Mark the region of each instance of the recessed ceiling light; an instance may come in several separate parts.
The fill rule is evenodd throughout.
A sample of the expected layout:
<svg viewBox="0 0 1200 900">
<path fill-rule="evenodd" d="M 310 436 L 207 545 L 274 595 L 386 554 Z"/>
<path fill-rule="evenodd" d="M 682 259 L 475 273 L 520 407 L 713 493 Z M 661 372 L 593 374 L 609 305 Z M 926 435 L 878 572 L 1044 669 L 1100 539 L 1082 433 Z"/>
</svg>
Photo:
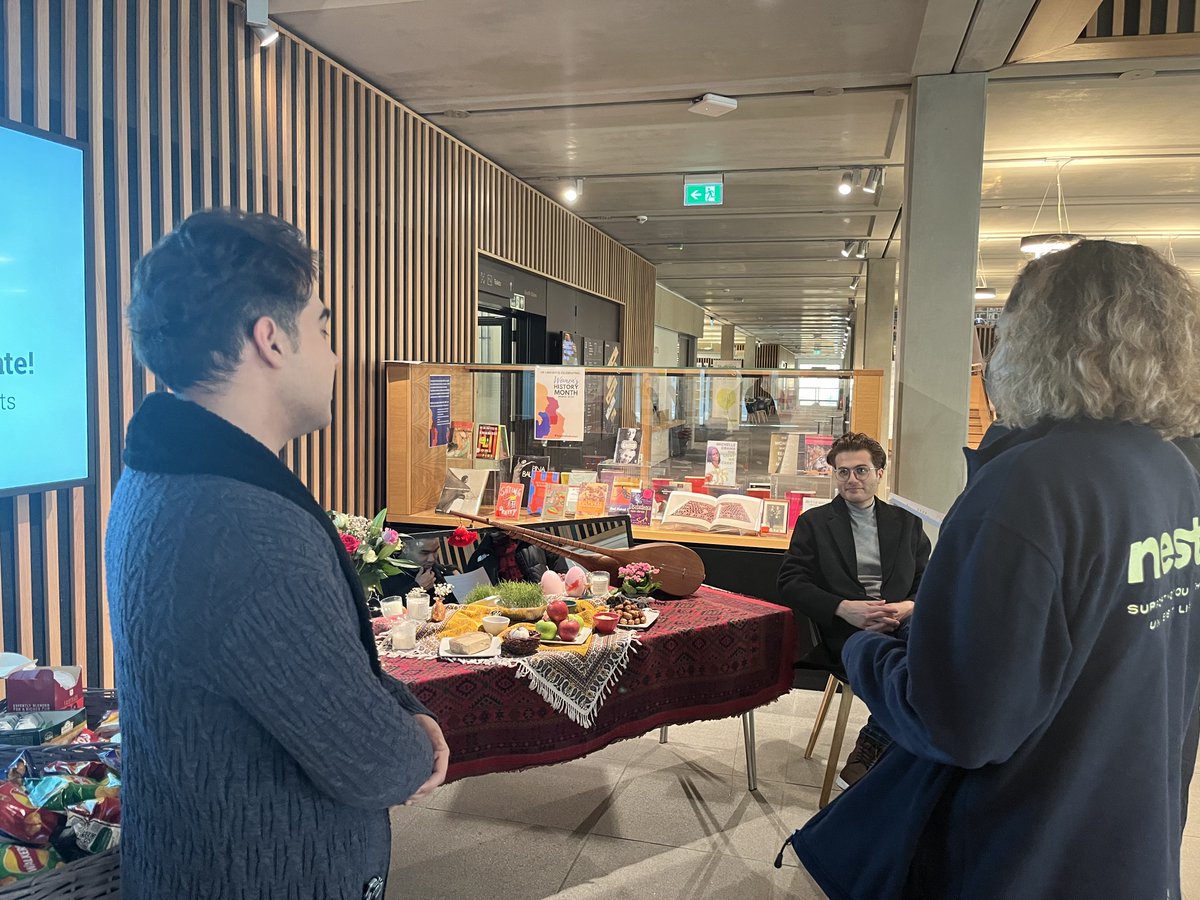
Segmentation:
<svg viewBox="0 0 1200 900">
<path fill-rule="evenodd" d="M 680 251 L 684 250 L 684 245 L 681 243 L 677 243 L 675 244 L 668 244 L 666 247 L 667 250 L 674 251 Z"/>
<path fill-rule="evenodd" d="M 1122 73 L 1118 76 L 1118 80 L 1125 81 L 1132 81 L 1143 80 L 1154 77 L 1157 73 L 1156 70 L 1148 68 L 1142 68 L 1138 69 L 1133 69 Z"/>
</svg>

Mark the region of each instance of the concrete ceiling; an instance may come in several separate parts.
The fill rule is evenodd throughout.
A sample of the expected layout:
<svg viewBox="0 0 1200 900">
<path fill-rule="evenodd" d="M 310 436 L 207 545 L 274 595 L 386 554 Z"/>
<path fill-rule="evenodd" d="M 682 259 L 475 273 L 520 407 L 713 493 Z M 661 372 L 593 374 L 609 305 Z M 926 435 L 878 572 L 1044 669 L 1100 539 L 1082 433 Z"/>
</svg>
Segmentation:
<svg viewBox="0 0 1200 900">
<path fill-rule="evenodd" d="M 1200 280 L 1200 116 L 1200 56 L 1155 58 L 1141 45 L 1119 40 L 1087 51 L 1088 58 L 1046 62 L 1077 36 L 1100 0 L 752 0 L 738 4 L 717 0 L 609 0 L 602 4 L 571 0 L 271 0 L 271 17 L 547 194 L 557 197 L 569 179 L 584 178 L 584 190 L 572 209 L 656 264 L 660 283 L 763 341 L 777 341 L 803 356 L 842 357 L 849 304 L 865 295 L 866 261 L 840 256 L 845 241 L 866 241 L 868 258 L 899 255 L 908 87 L 914 74 L 990 71 L 980 242 L 982 270 L 1001 303 L 1025 259 L 1018 248 L 1021 234 L 1058 227 L 1054 174 L 1060 172 L 1071 229 L 1091 236 L 1138 241 L 1167 252 Z M 683 176 L 711 172 L 726 176 L 723 207 L 683 209 Z M 885 181 L 878 193 L 840 196 L 835 189 L 844 169 L 885 166 Z M 707 91 L 738 97 L 739 109 L 718 120 L 689 114 L 689 100 Z M 1155 77 L 1118 81 L 1118 74 L 1148 68 Z"/>
</svg>

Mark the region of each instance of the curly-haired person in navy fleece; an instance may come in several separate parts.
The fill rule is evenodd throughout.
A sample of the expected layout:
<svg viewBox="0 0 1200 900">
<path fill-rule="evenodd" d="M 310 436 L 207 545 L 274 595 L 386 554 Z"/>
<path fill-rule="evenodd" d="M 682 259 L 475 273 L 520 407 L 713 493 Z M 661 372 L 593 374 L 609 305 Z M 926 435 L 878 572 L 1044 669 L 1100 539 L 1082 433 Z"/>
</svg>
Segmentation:
<svg viewBox="0 0 1200 900">
<path fill-rule="evenodd" d="M 276 218 L 233 211 L 206 211 L 193 214 L 137 264 L 128 316 L 136 357 L 174 392 L 147 396 L 129 425 L 122 476 L 112 504 L 106 540 L 107 574 L 124 742 L 122 896 L 129 900 L 382 898 L 391 855 L 389 808 L 425 796 L 444 780 L 449 753 L 438 724 L 405 686 L 381 672 L 360 582 L 330 520 L 301 482 L 279 460 L 288 441 L 328 425 L 337 358 L 329 344 L 329 312 L 315 292 L 315 259 L 300 231 Z"/>
<path fill-rule="evenodd" d="M 874 768 L 792 838 L 803 863 L 832 898 L 1021 898 L 1179 899 L 1183 768 L 1195 755 L 1195 731 L 1189 732 L 1200 676 L 1200 482 L 1173 439 L 1200 433 L 1200 298 L 1184 274 L 1145 246 L 1086 241 L 1028 264 L 1007 301 L 986 383 L 1001 420 L 968 457 L 967 487 L 948 513 L 919 588 L 907 643 L 887 634 L 860 632 L 848 637 L 841 655 L 850 683 L 894 742 Z"/>
</svg>

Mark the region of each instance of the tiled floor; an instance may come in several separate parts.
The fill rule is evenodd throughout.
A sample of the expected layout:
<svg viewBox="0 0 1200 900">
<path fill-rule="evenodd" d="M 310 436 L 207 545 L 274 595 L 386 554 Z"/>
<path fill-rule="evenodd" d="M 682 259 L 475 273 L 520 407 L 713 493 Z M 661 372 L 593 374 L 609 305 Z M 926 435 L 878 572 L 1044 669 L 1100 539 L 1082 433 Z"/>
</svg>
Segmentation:
<svg viewBox="0 0 1200 900">
<path fill-rule="evenodd" d="M 666 746 L 654 734 L 616 744 L 579 761 L 522 772 L 473 778 L 441 788 L 426 804 L 394 811 L 394 846 L 388 897 L 469 900 L 536 900 L 540 898 L 706 898 L 740 900 L 824 897 L 788 851 L 782 871 L 772 863 L 785 837 L 815 812 L 835 713 L 831 712 L 812 760 L 801 758 L 820 698 L 816 692 L 795 691 L 756 713 L 759 790 L 753 795 L 746 790 L 744 746 L 739 718 L 671 728 Z M 1183 848 L 1183 896 L 1200 899 L 1200 784 L 1193 784 L 1192 807 L 1198 812 L 1186 830 Z M 865 720 L 866 709 L 856 700 L 848 729 L 848 745 Z"/>
</svg>

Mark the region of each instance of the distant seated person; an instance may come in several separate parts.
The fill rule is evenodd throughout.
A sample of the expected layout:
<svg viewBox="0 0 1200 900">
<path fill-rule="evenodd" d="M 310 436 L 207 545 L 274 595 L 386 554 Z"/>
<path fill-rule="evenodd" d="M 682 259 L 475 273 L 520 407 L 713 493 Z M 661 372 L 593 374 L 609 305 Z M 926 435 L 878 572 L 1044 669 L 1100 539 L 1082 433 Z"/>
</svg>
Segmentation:
<svg viewBox="0 0 1200 900">
<path fill-rule="evenodd" d="M 565 558 L 514 538 L 502 532 L 490 529 L 483 532 L 466 567 L 467 571 L 483 568 L 493 585 L 502 581 L 515 581 L 538 582 L 546 571 L 553 570 L 561 575 L 567 572 L 569 564 Z"/>
<path fill-rule="evenodd" d="M 831 503 L 811 509 L 798 518 L 779 576 L 779 592 L 783 602 L 815 623 L 830 666 L 841 673 L 841 650 L 849 636 L 862 629 L 907 636 L 907 622 L 914 608 L 913 600 L 930 554 L 930 544 L 917 517 L 874 496 L 886 464 L 886 454 L 879 443 L 863 433 L 849 433 L 835 440 L 827 456 L 838 494 Z M 844 789 L 863 776 L 891 743 L 891 738 L 869 718 L 837 781 Z"/>
<path fill-rule="evenodd" d="M 765 387 L 763 377 L 758 375 L 747 392 L 745 398 L 745 404 L 748 422 L 758 424 L 777 423 L 779 419 L 776 404 L 773 396 Z"/>
<path fill-rule="evenodd" d="M 454 568 L 438 564 L 437 559 L 440 543 L 438 538 L 417 535 L 404 537 L 398 555 L 401 558 L 415 564 L 420 568 L 406 570 L 396 575 L 385 578 L 382 584 L 384 596 L 405 596 L 410 591 L 418 587 L 425 590 L 433 600 L 435 585 L 447 583 L 445 576 L 454 573 Z M 458 603 L 452 592 L 444 598 L 444 603 Z"/>
</svg>

